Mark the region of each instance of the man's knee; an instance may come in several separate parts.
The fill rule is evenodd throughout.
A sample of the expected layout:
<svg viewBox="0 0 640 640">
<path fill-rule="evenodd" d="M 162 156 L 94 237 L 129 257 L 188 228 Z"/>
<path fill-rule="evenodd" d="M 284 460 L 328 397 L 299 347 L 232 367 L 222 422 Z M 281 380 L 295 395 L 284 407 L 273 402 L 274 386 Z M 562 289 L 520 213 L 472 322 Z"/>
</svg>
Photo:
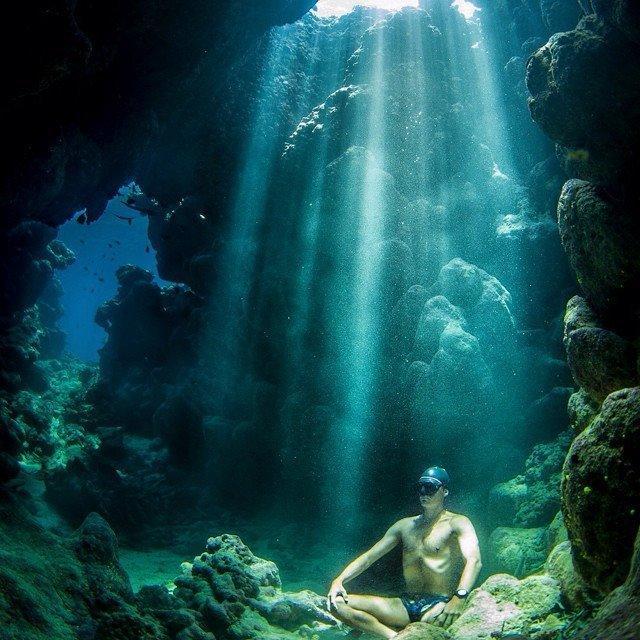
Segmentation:
<svg viewBox="0 0 640 640">
<path fill-rule="evenodd" d="M 344 623 L 351 624 L 364 621 L 370 618 L 368 614 L 347 604 L 341 599 L 336 601 L 334 610 L 332 612 L 334 616 Z"/>
<path fill-rule="evenodd" d="M 344 600 L 340 598 L 335 601 L 331 612 L 335 617 L 344 622 L 347 622 L 352 616 L 354 609 L 347 604 L 346 604 Z"/>
</svg>

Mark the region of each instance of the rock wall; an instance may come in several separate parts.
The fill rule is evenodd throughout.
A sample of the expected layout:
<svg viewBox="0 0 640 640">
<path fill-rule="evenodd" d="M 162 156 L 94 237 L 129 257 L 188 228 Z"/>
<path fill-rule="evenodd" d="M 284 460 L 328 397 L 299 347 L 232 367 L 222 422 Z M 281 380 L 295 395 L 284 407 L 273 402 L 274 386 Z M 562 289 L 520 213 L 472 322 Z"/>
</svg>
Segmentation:
<svg viewBox="0 0 640 640">
<path fill-rule="evenodd" d="M 637 460 L 639 423 L 637 351 L 638 337 L 639 274 L 637 197 L 634 167 L 639 149 L 638 74 L 640 55 L 638 40 L 638 12 L 635 2 L 592 2 L 595 12 L 583 18 L 576 28 L 554 36 L 528 60 L 527 83 L 531 96 L 529 104 L 533 118 L 556 144 L 556 154 L 571 179 L 564 184 L 558 205 L 558 223 L 563 244 L 584 296 L 569 300 L 565 317 L 565 344 L 569 365 L 580 391 L 569 400 L 570 413 L 577 433 L 564 464 L 561 503 L 577 569 L 589 584 L 605 593 L 623 582 L 629 570 L 634 539 L 639 525 Z M 613 634 L 618 625 L 610 621 Z"/>
</svg>

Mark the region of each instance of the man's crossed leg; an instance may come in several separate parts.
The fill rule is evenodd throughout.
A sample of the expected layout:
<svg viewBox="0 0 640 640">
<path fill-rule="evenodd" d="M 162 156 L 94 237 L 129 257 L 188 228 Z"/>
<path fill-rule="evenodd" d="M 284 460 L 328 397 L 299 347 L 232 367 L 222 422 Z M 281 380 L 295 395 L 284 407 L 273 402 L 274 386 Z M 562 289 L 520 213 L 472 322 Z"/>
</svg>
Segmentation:
<svg viewBox="0 0 640 640">
<path fill-rule="evenodd" d="M 386 597 L 367 595 L 358 595 L 348 594 L 347 602 L 341 597 L 335 600 L 332 612 L 339 620 L 352 627 L 386 638 L 392 638 L 402 629 L 409 624 L 410 620 L 406 608 L 399 597 Z M 443 609 L 445 603 L 439 602 L 423 611 L 420 619 L 427 621 L 433 620 Z"/>
</svg>

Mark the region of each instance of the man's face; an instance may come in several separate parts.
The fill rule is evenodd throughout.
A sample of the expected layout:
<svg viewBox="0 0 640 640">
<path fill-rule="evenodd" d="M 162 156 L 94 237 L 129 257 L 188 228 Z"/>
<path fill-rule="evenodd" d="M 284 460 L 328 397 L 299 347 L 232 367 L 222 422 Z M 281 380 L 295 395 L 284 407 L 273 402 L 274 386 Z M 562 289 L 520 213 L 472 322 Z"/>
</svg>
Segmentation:
<svg viewBox="0 0 640 640">
<path fill-rule="evenodd" d="M 443 484 L 429 482 L 418 484 L 418 491 L 420 504 L 424 506 L 440 502 L 444 500 L 446 490 Z"/>
</svg>

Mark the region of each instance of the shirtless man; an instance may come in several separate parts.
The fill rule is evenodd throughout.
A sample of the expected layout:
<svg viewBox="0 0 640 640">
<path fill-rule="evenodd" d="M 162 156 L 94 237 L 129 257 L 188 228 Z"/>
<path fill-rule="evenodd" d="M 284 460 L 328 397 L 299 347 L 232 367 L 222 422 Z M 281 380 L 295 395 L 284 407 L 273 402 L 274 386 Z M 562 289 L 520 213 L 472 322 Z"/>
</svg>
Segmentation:
<svg viewBox="0 0 640 640">
<path fill-rule="evenodd" d="M 474 527 L 467 517 L 446 510 L 443 505 L 444 499 L 448 494 L 449 475 L 442 467 L 430 467 L 420 476 L 418 490 L 422 513 L 417 516 L 404 518 L 393 524 L 375 545 L 354 560 L 333 580 L 327 598 L 328 609 L 339 619 L 350 626 L 386 638 L 392 638 L 409 623 L 421 620 L 448 627 L 462 612 L 466 598 L 476 579 L 481 567 L 480 551 Z M 403 551 L 403 569 L 406 591 L 401 597 L 387 597 L 347 594 L 343 584 L 362 573 L 378 559 L 400 544 Z"/>
</svg>

